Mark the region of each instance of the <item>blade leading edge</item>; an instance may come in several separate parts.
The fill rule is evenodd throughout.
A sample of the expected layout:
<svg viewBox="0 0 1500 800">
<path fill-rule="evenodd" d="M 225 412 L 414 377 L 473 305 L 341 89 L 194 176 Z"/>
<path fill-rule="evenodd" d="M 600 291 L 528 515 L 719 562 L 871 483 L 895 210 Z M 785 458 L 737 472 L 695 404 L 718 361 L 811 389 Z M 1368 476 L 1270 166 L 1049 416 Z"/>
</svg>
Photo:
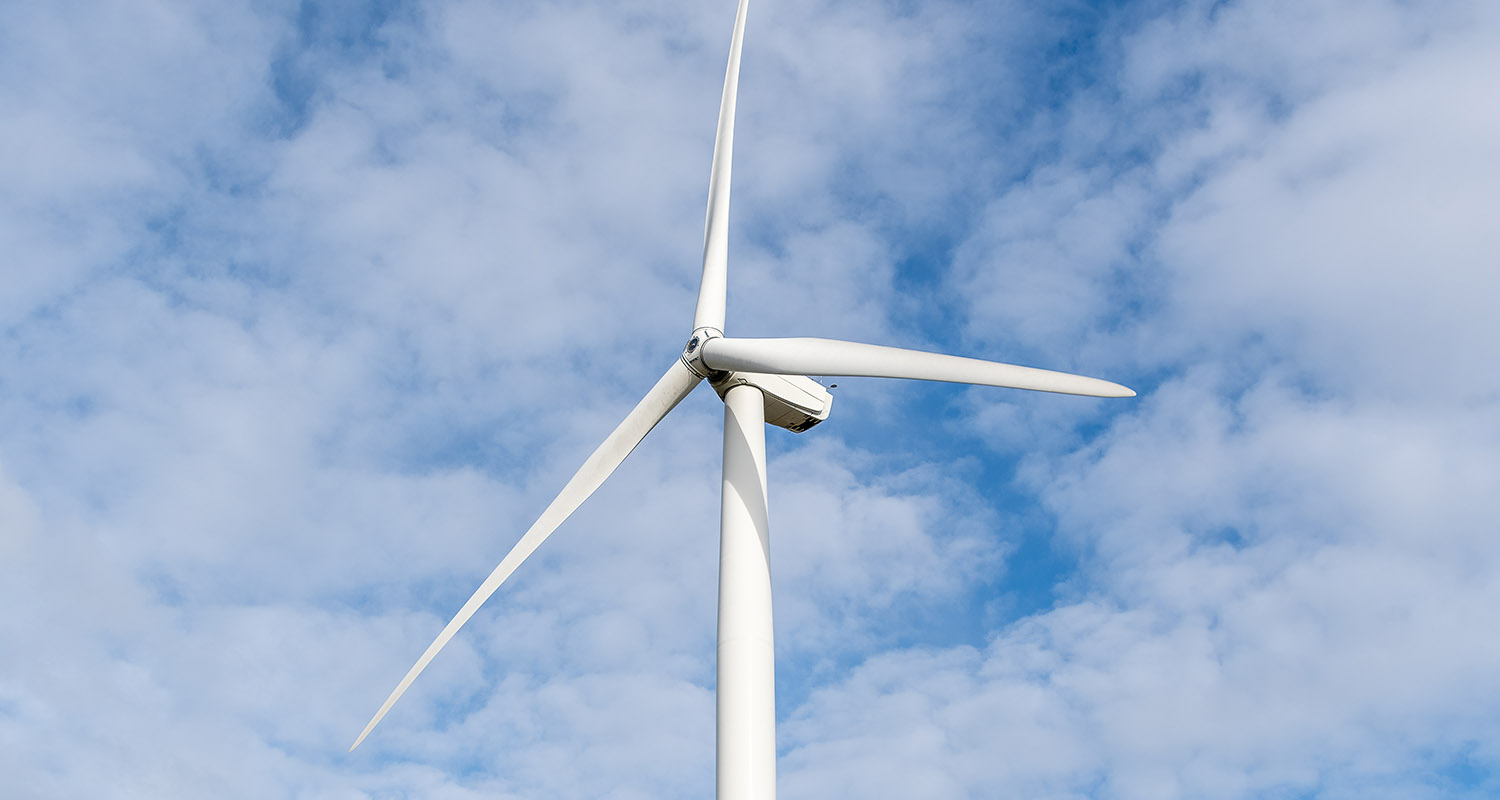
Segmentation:
<svg viewBox="0 0 1500 800">
<path fill-rule="evenodd" d="M 740 0 L 733 34 L 720 109 L 710 181 L 706 219 L 701 284 L 693 325 L 694 329 L 706 327 L 722 331 L 725 323 L 727 279 L 727 243 L 733 142 L 737 92 L 743 36 L 749 0 Z"/>
<path fill-rule="evenodd" d="M 585 500 L 603 483 L 644 438 L 701 380 L 678 360 L 594 452 L 541 515 L 435 639 L 382 705 L 350 748 L 351 752 L 363 741 L 415 679 L 454 635 L 527 557 Z"/>
<path fill-rule="evenodd" d="M 739 371 L 796 375 L 879 377 L 940 381 L 1023 389 L 1097 397 L 1132 397 L 1136 393 L 1127 387 L 1104 380 L 1059 372 L 948 355 L 835 340 L 812 338 L 712 338 L 703 345 L 703 362 L 714 370 Z"/>
</svg>

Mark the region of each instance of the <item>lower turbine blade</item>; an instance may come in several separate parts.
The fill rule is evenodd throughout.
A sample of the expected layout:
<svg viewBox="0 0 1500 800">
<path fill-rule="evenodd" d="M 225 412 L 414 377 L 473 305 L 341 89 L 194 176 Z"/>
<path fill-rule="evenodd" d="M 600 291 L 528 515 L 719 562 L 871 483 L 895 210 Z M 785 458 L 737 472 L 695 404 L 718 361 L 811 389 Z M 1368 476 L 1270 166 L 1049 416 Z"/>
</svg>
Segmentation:
<svg viewBox="0 0 1500 800">
<path fill-rule="evenodd" d="M 541 515 L 435 639 L 382 705 L 350 748 L 351 752 L 363 741 L 433 658 L 524 560 L 585 500 L 603 483 L 644 438 L 701 380 L 678 360 L 619 425 L 594 452 Z"/>
<path fill-rule="evenodd" d="M 1134 390 L 1108 381 L 1065 373 L 961 357 L 835 340 L 812 338 L 712 338 L 703 345 L 703 362 L 713 370 L 798 375 L 877 377 L 941 381 L 1100 397 L 1135 397 Z"/>
</svg>

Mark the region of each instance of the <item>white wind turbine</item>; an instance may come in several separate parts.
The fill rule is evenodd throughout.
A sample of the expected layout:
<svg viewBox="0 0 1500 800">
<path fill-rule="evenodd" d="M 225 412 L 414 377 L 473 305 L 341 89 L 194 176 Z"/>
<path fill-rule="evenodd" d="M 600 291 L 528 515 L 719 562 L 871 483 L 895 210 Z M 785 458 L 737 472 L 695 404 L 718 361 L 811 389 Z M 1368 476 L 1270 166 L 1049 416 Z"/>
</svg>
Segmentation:
<svg viewBox="0 0 1500 800">
<path fill-rule="evenodd" d="M 357 748 L 432 659 L 511 574 L 609 476 L 656 425 L 703 380 L 708 380 L 725 402 L 717 670 L 717 797 L 721 800 L 764 800 L 775 796 L 774 693 L 773 648 L 764 426 L 768 423 L 801 433 L 827 418 L 833 397 L 808 375 L 879 377 L 952 382 L 1100 397 L 1131 397 L 1135 391 L 1109 381 L 1052 371 L 947 355 L 818 338 L 749 339 L 725 337 L 727 235 L 734 118 L 742 41 L 749 0 L 740 0 L 731 45 L 710 178 L 701 283 L 691 335 L 684 349 L 665 374 L 590 457 L 430 645 L 374 715 L 349 750 Z"/>
</svg>

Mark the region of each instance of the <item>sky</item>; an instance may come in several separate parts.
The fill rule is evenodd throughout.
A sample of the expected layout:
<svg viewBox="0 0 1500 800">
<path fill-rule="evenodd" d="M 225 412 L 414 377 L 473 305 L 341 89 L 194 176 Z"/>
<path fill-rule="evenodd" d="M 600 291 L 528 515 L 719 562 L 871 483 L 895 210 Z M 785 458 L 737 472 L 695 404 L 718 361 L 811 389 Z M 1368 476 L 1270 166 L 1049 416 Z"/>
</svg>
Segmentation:
<svg viewBox="0 0 1500 800">
<path fill-rule="evenodd" d="M 731 214 L 728 333 L 844 338 L 1080 372 L 1133 386 L 1137 399 L 1101 400 L 873 379 L 838 379 L 832 419 L 805 434 L 768 431 L 777 652 L 779 789 L 781 798 L 1475 798 L 1500 796 L 1500 231 L 1500 6 L 1481 0 L 754 1 L 746 30 Z M 590 452 L 666 369 L 691 329 L 715 121 L 734 10 L 733 0 L 23 1 L 0 5 L 0 790 L 7 798 L 687 798 L 711 793 L 721 402 L 701 386 L 488 603 L 353 755 L 345 749 L 412 662 Z"/>
</svg>

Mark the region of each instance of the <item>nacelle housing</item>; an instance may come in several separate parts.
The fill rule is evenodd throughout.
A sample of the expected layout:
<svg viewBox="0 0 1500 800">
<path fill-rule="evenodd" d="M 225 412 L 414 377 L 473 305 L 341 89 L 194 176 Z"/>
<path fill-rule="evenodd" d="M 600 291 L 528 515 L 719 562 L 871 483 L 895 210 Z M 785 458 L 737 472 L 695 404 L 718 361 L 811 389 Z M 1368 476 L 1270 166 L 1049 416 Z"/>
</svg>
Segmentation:
<svg viewBox="0 0 1500 800">
<path fill-rule="evenodd" d="M 803 376 L 769 374 L 746 372 L 728 372 L 712 381 L 712 385 L 721 398 L 733 387 L 739 385 L 750 385 L 760 390 L 764 399 L 765 419 L 767 423 L 798 433 L 803 432 L 829 418 L 833 397 L 829 391 L 811 378 Z"/>
</svg>

